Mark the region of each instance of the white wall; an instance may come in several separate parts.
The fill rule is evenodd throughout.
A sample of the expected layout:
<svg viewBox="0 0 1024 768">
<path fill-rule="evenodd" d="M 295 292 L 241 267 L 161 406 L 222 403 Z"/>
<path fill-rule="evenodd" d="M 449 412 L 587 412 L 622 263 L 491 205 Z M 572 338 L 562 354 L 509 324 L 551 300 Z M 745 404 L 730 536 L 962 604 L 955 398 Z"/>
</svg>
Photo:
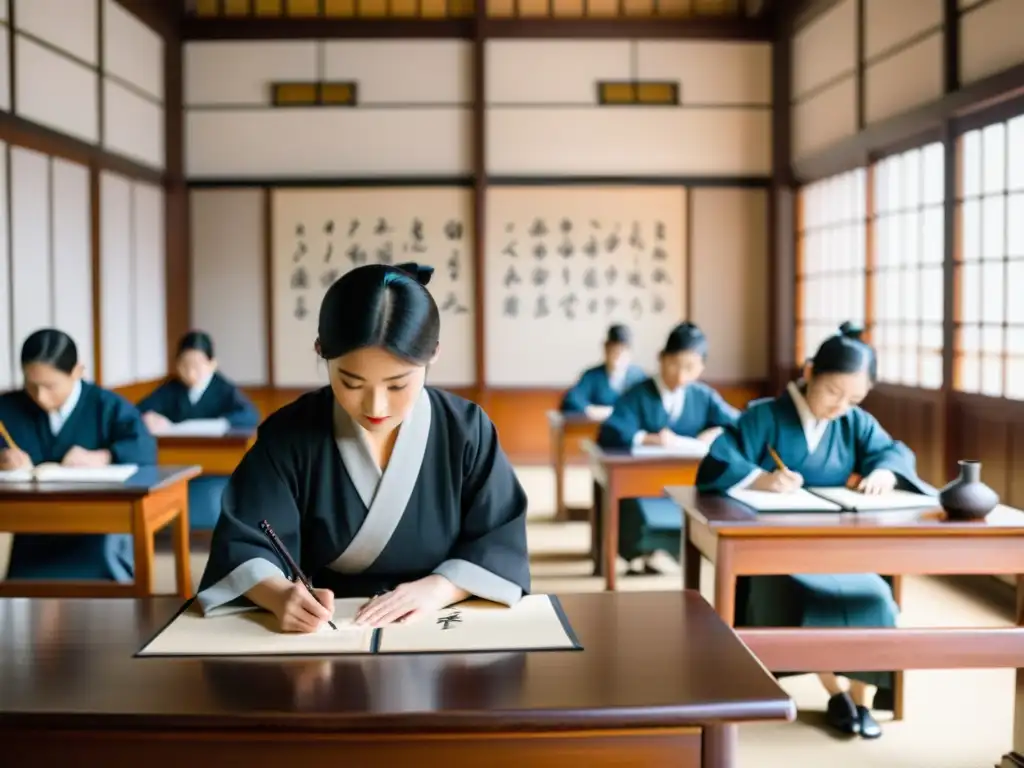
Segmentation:
<svg viewBox="0 0 1024 768">
<path fill-rule="evenodd" d="M 769 44 L 731 42 L 502 40 L 489 42 L 486 50 L 487 168 L 494 175 L 554 175 L 713 176 L 770 174 L 771 168 L 771 57 Z M 597 81 L 630 79 L 679 82 L 681 104 L 676 107 L 602 107 L 597 104 Z"/>
<path fill-rule="evenodd" d="M 192 42 L 185 46 L 186 164 L 189 178 L 337 177 L 343 175 L 451 176 L 468 174 L 471 168 L 470 125 L 470 43 L 454 40 L 346 41 Z M 359 102 L 358 108 L 272 108 L 270 83 L 291 80 L 357 81 Z"/>
</svg>

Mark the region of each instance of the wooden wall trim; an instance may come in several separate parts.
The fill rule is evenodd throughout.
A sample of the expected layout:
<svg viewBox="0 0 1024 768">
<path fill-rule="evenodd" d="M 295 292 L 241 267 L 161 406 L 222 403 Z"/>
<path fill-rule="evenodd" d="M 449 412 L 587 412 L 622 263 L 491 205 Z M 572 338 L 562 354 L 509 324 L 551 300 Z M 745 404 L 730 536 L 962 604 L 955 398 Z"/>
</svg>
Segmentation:
<svg viewBox="0 0 1024 768">
<path fill-rule="evenodd" d="M 443 38 L 473 40 L 478 34 L 487 39 L 513 38 L 634 39 L 677 39 L 773 41 L 773 30 L 770 18 L 739 19 L 734 18 L 492 18 L 476 16 L 462 19 L 343 19 L 321 18 L 184 18 L 181 29 L 184 40 L 353 39 Z"/>
</svg>

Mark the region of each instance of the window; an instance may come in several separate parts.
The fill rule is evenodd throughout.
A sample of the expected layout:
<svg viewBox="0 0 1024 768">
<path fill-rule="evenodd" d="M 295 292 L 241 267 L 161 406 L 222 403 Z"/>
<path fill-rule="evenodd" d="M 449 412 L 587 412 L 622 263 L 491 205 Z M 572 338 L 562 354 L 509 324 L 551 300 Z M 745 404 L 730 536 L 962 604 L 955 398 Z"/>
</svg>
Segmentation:
<svg viewBox="0 0 1024 768">
<path fill-rule="evenodd" d="M 614 105 L 650 105 L 677 106 L 679 102 L 679 84 L 675 82 L 619 82 L 603 81 L 598 83 L 598 103 L 605 106 Z"/>
<path fill-rule="evenodd" d="M 293 82 L 289 83 L 272 83 L 272 104 L 276 107 L 344 106 L 353 107 L 357 105 L 357 85 L 352 82 Z"/>
<path fill-rule="evenodd" d="M 886 158 L 874 165 L 871 234 L 872 262 L 869 266 L 871 303 L 870 337 L 878 354 L 879 380 L 913 387 L 938 388 L 942 385 L 943 356 L 944 168 L 943 145 L 934 143 Z"/>
<path fill-rule="evenodd" d="M 957 314 L 954 323 L 956 341 L 955 386 L 963 391 L 1024 400 L 1024 303 L 1021 299 L 1021 288 L 1024 284 L 1024 116 L 1005 123 L 999 123 L 966 133 L 960 141 L 960 199 L 958 203 L 959 246 L 956 261 Z"/>
<path fill-rule="evenodd" d="M 861 168 L 805 186 L 800 195 L 800 221 L 798 226 L 797 287 L 797 361 L 802 362 L 812 356 L 822 341 L 837 331 L 843 321 L 865 322 L 865 302 L 866 172 Z"/>
</svg>

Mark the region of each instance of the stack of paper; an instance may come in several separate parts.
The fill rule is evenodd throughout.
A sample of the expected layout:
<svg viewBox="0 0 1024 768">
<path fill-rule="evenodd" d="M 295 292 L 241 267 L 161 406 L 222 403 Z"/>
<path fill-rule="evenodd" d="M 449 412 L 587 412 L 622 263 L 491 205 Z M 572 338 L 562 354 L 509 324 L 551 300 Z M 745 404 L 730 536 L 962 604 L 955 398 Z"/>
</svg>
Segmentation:
<svg viewBox="0 0 1024 768">
<path fill-rule="evenodd" d="M 42 464 L 31 469 L 0 471 L 0 482 L 17 482 L 92 483 L 123 483 L 138 471 L 138 465 L 111 465 L 103 467 L 66 467 L 55 464 Z"/>
<path fill-rule="evenodd" d="M 709 448 L 708 444 L 694 438 L 684 437 L 679 437 L 677 442 L 669 446 L 652 446 L 646 445 L 634 446 L 631 450 L 631 454 L 635 456 L 659 456 L 689 458 L 703 458 L 707 453 Z"/>
<path fill-rule="evenodd" d="M 842 487 L 825 488 L 809 487 L 786 493 L 744 490 L 731 490 L 727 495 L 758 511 L 791 511 L 796 512 L 813 511 L 884 511 L 934 507 L 937 503 L 936 499 L 926 495 L 896 490 L 885 494 L 870 495 Z"/>
<path fill-rule="evenodd" d="M 154 436 L 212 437 L 225 435 L 230 427 L 229 422 L 225 419 L 193 419 L 169 425 L 157 430 L 151 430 Z"/>
</svg>

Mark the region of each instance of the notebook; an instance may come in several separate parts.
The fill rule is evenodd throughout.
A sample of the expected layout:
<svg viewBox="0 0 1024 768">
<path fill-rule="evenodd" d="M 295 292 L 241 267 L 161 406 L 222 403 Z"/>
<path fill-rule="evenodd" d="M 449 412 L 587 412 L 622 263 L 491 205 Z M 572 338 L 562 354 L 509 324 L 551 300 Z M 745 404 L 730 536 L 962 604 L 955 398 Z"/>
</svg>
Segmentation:
<svg viewBox="0 0 1024 768">
<path fill-rule="evenodd" d="M 789 493 L 779 493 L 751 490 L 728 490 L 727 495 L 758 511 L 784 511 L 803 512 L 874 511 L 899 510 L 934 507 L 937 502 L 933 497 L 905 491 L 895 490 L 885 494 L 869 495 L 843 487 L 823 488 L 812 487 L 799 489 Z"/>
<path fill-rule="evenodd" d="M 26 482 L 83 483 L 123 483 L 137 472 L 138 465 L 110 465 L 103 467 L 66 467 L 55 464 L 42 464 L 31 469 L 0 471 L 0 482 L 22 483 Z"/>
<path fill-rule="evenodd" d="M 155 436 L 210 437 L 223 436 L 230 430 L 230 423 L 225 419 L 194 419 L 172 424 L 150 432 Z"/>
<path fill-rule="evenodd" d="M 334 630 L 325 624 L 316 632 L 305 634 L 279 632 L 276 617 L 262 609 L 204 617 L 193 600 L 138 652 L 136 656 L 202 656 L 303 655 L 491 652 L 541 650 L 582 650 L 557 597 L 543 594 L 525 595 L 516 605 L 509 607 L 479 599 L 471 599 L 435 612 L 413 623 L 376 628 L 354 625 L 353 618 L 367 598 L 336 599 L 333 621 L 338 628 Z"/>
</svg>

